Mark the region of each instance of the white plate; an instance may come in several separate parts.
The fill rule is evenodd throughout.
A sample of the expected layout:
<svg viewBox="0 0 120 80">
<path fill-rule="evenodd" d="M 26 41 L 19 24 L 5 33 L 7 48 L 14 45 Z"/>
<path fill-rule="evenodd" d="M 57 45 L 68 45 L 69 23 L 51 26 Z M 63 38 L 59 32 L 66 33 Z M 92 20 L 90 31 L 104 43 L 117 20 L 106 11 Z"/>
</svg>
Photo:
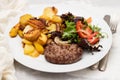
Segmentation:
<svg viewBox="0 0 120 80">
<path fill-rule="evenodd" d="M 24 55 L 22 46 L 21 41 L 22 40 L 18 37 L 14 38 L 10 38 L 9 36 L 9 32 L 12 26 L 13 27 L 19 20 L 19 16 L 18 16 L 14 19 L 12 20 L 10 25 L 8 27 L 6 31 L 6 35 L 8 39 L 9 44 L 11 52 L 13 53 L 15 60 L 22 64 L 23 64 L 23 65 L 36 70 L 46 72 L 57 73 L 61 73 L 74 71 L 83 69 L 88 67 L 99 61 L 101 59 L 106 55 L 110 48 L 112 43 L 112 35 L 108 25 L 106 23 L 103 19 L 103 17 L 99 17 L 94 15 L 97 13 L 92 13 L 88 12 L 88 10 L 83 9 L 79 9 L 76 7 L 62 6 L 57 5 L 58 10 L 59 14 L 66 13 L 69 11 L 75 15 L 83 16 L 86 17 L 86 18 L 91 16 L 93 19 L 93 24 L 97 25 L 103 30 L 100 32 L 106 32 L 104 33 L 108 34 L 108 38 L 101 39 L 99 44 L 103 46 L 103 47 L 100 52 L 94 52 L 94 55 L 89 54 L 91 53 L 84 52 L 81 60 L 77 62 L 72 64 L 62 65 L 52 64 L 46 61 L 44 57 L 44 55 L 40 55 L 39 57 L 35 58 L 34 58 Z M 25 12 L 20 15 L 21 16 L 22 14 L 29 13 L 33 15 L 33 16 L 37 16 L 41 15 L 44 8 L 44 7 L 48 7 L 46 6 L 35 6 L 33 7 L 29 7 L 31 8 L 25 11 Z"/>
</svg>

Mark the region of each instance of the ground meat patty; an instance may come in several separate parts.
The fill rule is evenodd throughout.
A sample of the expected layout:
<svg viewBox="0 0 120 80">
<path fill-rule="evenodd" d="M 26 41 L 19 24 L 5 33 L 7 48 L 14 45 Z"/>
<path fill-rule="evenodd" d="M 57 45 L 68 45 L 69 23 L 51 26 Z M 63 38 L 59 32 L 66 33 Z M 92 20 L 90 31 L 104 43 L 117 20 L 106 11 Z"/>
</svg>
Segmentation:
<svg viewBox="0 0 120 80">
<path fill-rule="evenodd" d="M 45 48 L 45 53 L 44 51 L 45 58 L 47 61 L 55 64 L 68 64 L 76 62 L 80 60 L 81 58 L 82 53 L 82 49 L 80 47 L 79 48 L 77 44 L 65 45 L 59 45 L 55 43 L 52 43 L 48 44 Z"/>
</svg>

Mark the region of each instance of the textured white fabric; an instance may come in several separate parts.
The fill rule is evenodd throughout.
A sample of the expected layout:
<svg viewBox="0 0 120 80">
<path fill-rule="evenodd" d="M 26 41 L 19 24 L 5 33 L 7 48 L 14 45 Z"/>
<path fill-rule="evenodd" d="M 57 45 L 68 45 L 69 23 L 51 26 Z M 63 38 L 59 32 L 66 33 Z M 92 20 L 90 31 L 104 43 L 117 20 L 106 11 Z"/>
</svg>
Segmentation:
<svg viewBox="0 0 120 80">
<path fill-rule="evenodd" d="M 20 10 L 22 10 L 24 6 L 24 4 L 22 0 L 0 0 L 0 80 L 16 80 L 15 74 L 14 63 L 13 63 L 14 61 L 12 53 L 10 53 L 8 44 L 5 36 L 4 35 L 5 30 L 10 20 L 10 18 L 12 18 L 16 16 L 16 15 L 20 13 Z"/>
</svg>

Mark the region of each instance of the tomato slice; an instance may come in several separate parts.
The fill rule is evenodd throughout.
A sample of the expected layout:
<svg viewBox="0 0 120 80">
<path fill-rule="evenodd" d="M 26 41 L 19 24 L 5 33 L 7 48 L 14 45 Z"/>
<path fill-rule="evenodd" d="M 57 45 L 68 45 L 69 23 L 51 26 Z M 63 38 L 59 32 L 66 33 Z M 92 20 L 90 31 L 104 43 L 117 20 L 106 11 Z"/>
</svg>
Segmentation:
<svg viewBox="0 0 120 80">
<path fill-rule="evenodd" d="M 76 24 L 76 29 L 79 36 L 79 37 L 87 39 L 88 42 L 93 45 L 97 43 L 99 40 L 100 39 L 95 36 L 100 32 L 93 32 L 91 28 L 90 27 L 86 27 L 84 30 L 83 27 L 84 25 L 80 22 L 82 21 L 77 21 Z"/>
<path fill-rule="evenodd" d="M 92 34 L 93 31 L 89 28 L 91 27 L 88 27 L 84 30 L 90 34 Z"/>
<path fill-rule="evenodd" d="M 98 41 L 99 43 L 99 38 L 94 37 L 92 38 L 87 39 L 89 43 L 93 45 L 97 43 Z"/>
<path fill-rule="evenodd" d="M 82 30 L 83 26 L 84 25 L 80 22 L 82 21 L 77 21 L 76 24 L 76 29 L 79 36 L 79 37 L 84 38 L 88 37 L 86 36 L 88 35 L 84 34 L 84 30 Z"/>
<path fill-rule="evenodd" d="M 87 26 L 84 30 L 83 27 L 83 23 L 82 25 L 81 21 L 77 21 L 76 25 L 76 29 L 78 33 L 78 35 L 82 38 L 90 38 L 91 34 L 92 34 L 92 30 L 88 27 Z"/>
<path fill-rule="evenodd" d="M 79 33 L 80 37 L 83 38 L 89 38 L 91 35 L 89 32 L 82 29 L 81 29 Z"/>
</svg>

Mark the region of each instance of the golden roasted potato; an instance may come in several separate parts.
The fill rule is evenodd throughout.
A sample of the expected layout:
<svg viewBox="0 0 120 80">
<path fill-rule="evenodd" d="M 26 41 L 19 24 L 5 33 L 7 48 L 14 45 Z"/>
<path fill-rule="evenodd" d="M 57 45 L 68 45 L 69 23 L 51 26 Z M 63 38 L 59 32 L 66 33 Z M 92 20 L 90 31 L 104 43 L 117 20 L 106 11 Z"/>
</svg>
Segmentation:
<svg viewBox="0 0 120 80">
<path fill-rule="evenodd" d="M 47 20 L 51 20 L 54 15 L 56 15 L 58 11 L 57 8 L 53 7 L 46 7 L 43 12 L 43 15 L 39 17 Z"/>
<path fill-rule="evenodd" d="M 40 31 L 37 29 L 32 29 L 34 30 L 30 30 L 26 33 L 24 33 L 24 38 L 30 41 L 34 41 L 37 40 L 37 39 L 40 35 Z"/>
<path fill-rule="evenodd" d="M 22 41 L 23 43 L 31 45 L 32 43 L 32 42 L 25 39 L 22 39 Z"/>
<path fill-rule="evenodd" d="M 38 43 L 42 45 L 45 45 L 47 41 L 47 36 L 44 34 L 42 32 L 37 40 Z"/>
<path fill-rule="evenodd" d="M 56 24 L 52 24 L 48 27 L 46 27 L 49 31 L 50 32 L 56 31 Z"/>
<path fill-rule="evenodd" d="M 23 37 L 23 31 L 22 30 L 18 30 L 18 34 L 22 39 Z"/>
<path fill-rule="evenodd" d="M 57 14 L 58 10 L 58 9 L 53 6 L 54 7 L 46 7 L 43 12 L 44 14 L 48 14 L 53 15 Z"/>
<path fill-rule="evenodd" d="M 38 57 L 40 55 L 38 51 L 37 51 L 35 48 L 33 52 L 29 54 L 29 56 L 34 57 Z"/>
<path fill-rule="evenodd" d="M 10 37 L 16 37 L 19 29 L 20 28 L 20 24 L 19 23 L 17 24 L 11 29 L 9 33 Z"/>
<path fill-rule="evenodd" d="M 62 21 L 61 17 L 56 15 L 54 15 L 51 20 L 52 21 L 57 23 L 61 23 Z"/>
<path fill-rule="evenodd" d="M 34 44 L 36 50 L 41 54 L 43 54 L 44 50 L 43 46 L 37 42 L 32 43 Z"/>
<path fill-rule="evenodd" d="M 32 18 L 32 15 L 30 14 L 26 14 L 21 16 L 19 21 L 23 28 L 24 27 L 29 23 L 27 23 L 30 18 Z"/>
<path fill-rule="evenodd" d="M 33 45 L 29 44 L 25 44 L 24 50 L 24 54 L 28 55 L 34 52 L 35 49 Z"/>
</svg>

